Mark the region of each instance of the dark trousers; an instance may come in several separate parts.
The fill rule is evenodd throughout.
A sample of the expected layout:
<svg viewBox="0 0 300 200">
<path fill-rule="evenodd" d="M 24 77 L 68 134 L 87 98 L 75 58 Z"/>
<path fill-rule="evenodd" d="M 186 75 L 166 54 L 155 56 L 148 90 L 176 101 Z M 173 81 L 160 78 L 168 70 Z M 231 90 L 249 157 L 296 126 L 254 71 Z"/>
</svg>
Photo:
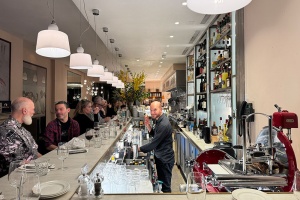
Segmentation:
<svg viewBox="0 0 300 200">
<path fill-rule="evenodd" d="M 158 180 L 162 181 L 162 191 L 165 193 L 170 193 L 171 191 L 171 183 L 172 173 L 172 169 L 174 165 L 174 163 L 163 163 L 160 159 L 156 158 L 155 159 L 156 167 L 158 178 Z"/>
</svg>

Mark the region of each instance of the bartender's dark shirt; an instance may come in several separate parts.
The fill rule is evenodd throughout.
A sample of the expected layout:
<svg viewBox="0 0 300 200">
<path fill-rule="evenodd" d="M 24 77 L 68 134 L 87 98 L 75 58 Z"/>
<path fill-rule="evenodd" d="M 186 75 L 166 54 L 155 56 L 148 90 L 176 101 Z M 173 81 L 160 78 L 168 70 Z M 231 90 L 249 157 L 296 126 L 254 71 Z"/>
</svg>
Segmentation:
<svg viewBox="0 0 300 200">
<path fill-rule="evenodd" d="M 140 147 L 140 150 L 145 153 L 149 152 L 153 150 L 154 150 L 155 157 L 159 159 L 164 163 L 174 163 L 173 139 L 172 136 L 172 127 L 168 119 L 165 114 L 162 114 L 156 122 L 155 126 L 154 126 L 152 131 L 154 131 L 154 136 L 153 140 L 149 143 L 145 145 Z"/>
</svg>

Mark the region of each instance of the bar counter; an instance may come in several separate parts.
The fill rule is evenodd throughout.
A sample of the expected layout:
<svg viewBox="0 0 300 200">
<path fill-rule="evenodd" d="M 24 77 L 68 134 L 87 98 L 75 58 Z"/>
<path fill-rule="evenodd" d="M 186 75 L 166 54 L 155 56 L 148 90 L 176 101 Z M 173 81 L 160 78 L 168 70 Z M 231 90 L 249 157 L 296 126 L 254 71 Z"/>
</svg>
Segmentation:
<svg viewBox="0 0 300 200">
<path fill-rule="evenodd" d="M 103 140 L 100 148 L 88 147 L 88 152 L 86 153 L 71 154 L 64 160 L 64 165 L 67 169 L 63 171 L 58 168 L 61 168 L 61 160 L 58 159 L 57 153 L 56 149 L 42 156 L 41 158 L 45 158 L 49 159 L 49 164 L 55 164 L 55 169 L 51 170 L 47 175 L 39 177 L 41 183 L 49 181 L 58 180 L 63 180 L 69 182 L 70 186 L 70 190 L 65 194 L 59 197 L 54 198 L 57 199 L 63 199 L 61 200 L 71 199 L 75 193 L 78 187 L 78 183 L 77 179 L 81 173 L 81 167 L 86 163 L 89 167 L 89 172 L 91 172 L 98 162 L 105 159 L 105 155 L 124 132 L 128 126 L 128 122 L 120 131 L 118 128 L 117 136 L 114 138 L 108 138 L 107 140 Z M 0 191 L 4 195 L 5 199 L 11 199 L 15 197 L 15 188 L 9 184 L 7 175 L 0 179 Z M 84 133 L 78 138 L 85 138 Z M 85 140 L 87 145 L 89 143 Z M 91 140 L 91 145 L 93 142 Z"/>
</svg>

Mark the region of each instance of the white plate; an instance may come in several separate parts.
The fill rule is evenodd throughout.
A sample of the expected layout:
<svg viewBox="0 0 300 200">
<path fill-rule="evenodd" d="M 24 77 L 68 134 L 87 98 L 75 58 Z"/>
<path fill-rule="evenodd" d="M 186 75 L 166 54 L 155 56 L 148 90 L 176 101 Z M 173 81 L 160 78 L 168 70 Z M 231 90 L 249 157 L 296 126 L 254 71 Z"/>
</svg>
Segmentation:
<svg viewBox="0 0 300 200">
<path fill-rule="evenodd" d="M 263 192 L 257 190 L 251 189 L 237 189 L 232 192 L 232 195 L 233 199 L 238 200 L 272 200 L 271 196 Z"/>
<path fill-rule="evenodd" d="M 70 188 L 70 184 L 68 182 L 61 180 L 55 180 L 53 181 L 52 181 L 41 183 L 41 193 L 40 198 L 44 199 L 57 197 L 62 195 L 69 191 Z M 36 190 L 35 192 L 33 188 L 33 192 L 36 193 Z"/>
</svg>

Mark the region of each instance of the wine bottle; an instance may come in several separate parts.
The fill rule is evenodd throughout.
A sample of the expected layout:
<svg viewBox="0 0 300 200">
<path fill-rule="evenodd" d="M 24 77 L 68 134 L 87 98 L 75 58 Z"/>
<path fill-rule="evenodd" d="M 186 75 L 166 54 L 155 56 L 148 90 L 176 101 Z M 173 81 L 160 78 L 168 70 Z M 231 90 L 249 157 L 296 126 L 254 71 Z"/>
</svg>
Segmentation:
<svg viewBox="0 0 300 200">
<path fill-rule="evenodd" d="M 207 102 L 206 95 L 203 95 L 202 102 L 202 109 L 203 111 L 207 111 Z"/>
<path fill-rule="evenodd" d="M 202 110 L 202 95 L 200 95 L 198 101 L 198 110 Z"/>
<path fill-rule="evenodd" d="M 218 126 L 217 128 L 216 123 L 214 120 L 213 125 L 211 128 L 211 133 L 213 136 L 217 136 L 218 134 Z"/>
</svg>

